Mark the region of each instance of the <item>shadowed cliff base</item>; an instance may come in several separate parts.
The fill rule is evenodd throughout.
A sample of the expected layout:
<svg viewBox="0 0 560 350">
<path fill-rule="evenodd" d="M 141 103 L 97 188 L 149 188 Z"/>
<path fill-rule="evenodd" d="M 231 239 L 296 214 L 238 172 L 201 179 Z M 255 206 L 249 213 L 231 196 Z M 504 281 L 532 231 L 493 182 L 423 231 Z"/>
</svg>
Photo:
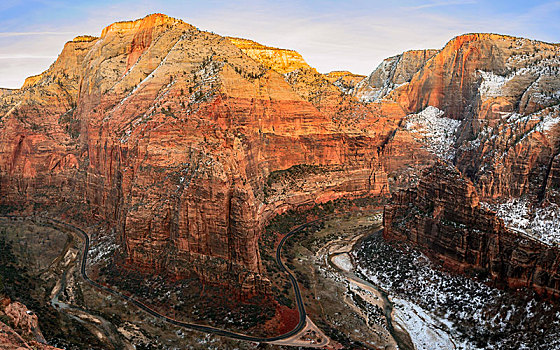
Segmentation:
<svg viewBox="0 0 560 350">
<path fill-rule="evenodd" d="M 475 187 L 454 168 L 443 163 L 438 163 L 425 172 L 424 176 L 416 189 L 398 192 L 394 194 L 391 204 L 385 208 L 384 221 L 385 228 L 384 238 L 390 241 L 404 241 L 418 247 L 430 257 L 449 269 L 486 280 L 487 278 L 500 287 L 515 290 L 529 289 L 544 297 L 556 302 L 560 294 L 560 269 L 559 260 L 560 248 L 556 245 L 548 245 L 517 231 L 508 230 L 494 212 L 481 206 Z"/>
</svg>

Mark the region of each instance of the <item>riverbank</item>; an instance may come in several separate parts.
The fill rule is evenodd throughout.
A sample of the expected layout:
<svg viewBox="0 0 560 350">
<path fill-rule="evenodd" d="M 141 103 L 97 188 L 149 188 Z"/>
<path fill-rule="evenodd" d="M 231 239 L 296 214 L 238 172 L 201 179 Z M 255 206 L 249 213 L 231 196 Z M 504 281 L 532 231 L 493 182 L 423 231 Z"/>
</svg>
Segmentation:
<svg viewBox="0 0 560 350">
<path fill-rule="evenodd" d="M 524 291 L 504 291 L 466 277 L 449 273 L 445 271 L 419 252 L 405 245 L 395 247 L 385 242 L 380 234 L 374 234 L 363 240 L 351 256 L 357 264 L 359 277 L 380 286 L 391 294 L 396 310 L 403 310 L 407 316 L 401 317 L 414 340 L 415 334 L 424 337 L 414 341 L 418 349 L 488 349 L 552 349 L 556 350 L 560 348 L 560 309 L 548 302 L 540 300 Z M 442 332 L 450 336 L 451 345 L 442 343 L 440 347 L 435 347 L 432 338 L 426 338 L 425 324 L 433 324 L 432 330 L 436 335 Z"/>
<path fill-rule="evenodd" d="M 387 330 L 393 339 L 395 344 L 388 341 L 384 348 L 389 349 L 395 348 L 404 349 L 457 349 L 454 338 L 446 331 L 441 321 L 419 306 L 404 299 L 398 298 L 391 295 L 379 285 L 362 278 L 357 273 L 360 269 L 354 257 L 357 249 L 362 245 L 363 240 L 375 234 L 379 235 L 381 227 L 381 212 L 371 214 L 369 220 L 372 225 L 366 229 L 358 223 L 355 227 L 355 232 L 341 236 L 331 241 L 318 251 L 316 255 L 321 260 L 340 277 L 332 280 L 338 283 L 342 282 L 348 285 L 350 292 L 353 296 L 350 304 L 372 329 L 380 322 L 379 317 L 384 318 Z"/>
</svg>

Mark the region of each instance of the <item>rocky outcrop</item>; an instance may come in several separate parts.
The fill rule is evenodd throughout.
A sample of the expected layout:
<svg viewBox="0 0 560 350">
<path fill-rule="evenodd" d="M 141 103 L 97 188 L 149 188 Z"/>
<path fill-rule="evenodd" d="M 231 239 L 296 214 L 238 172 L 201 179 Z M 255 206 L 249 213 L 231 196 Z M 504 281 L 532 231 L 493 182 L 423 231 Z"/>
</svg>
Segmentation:
<svg viewBox="0 0 560 350">
<path fill-rule="evenodd" d="M 81 36 L 77 36 L 71 41 L 76 42 L 89 42 L 94 41 L 100 38 L 97 37 L 88 35 L 79 35 Z"/>
<path fill-rule="evenodd" d="M 456 161 L 458 167 L 475 181 L 483 198 L 490 201 L 524 196 L 529 198 L 533 204 L 542 201 L 548 192 L 554 189 L 559 183 L 554 171 L 554 160 L 560 152 L 560 107 L 556 105 L 528 115 L 516 114 L 508 114 L 496 125 L 486 127 L 477 135 L 476 139 L 466 142 L 464 146 L 459 148 Z"/>
<path fill-rule="evenodd" d="M 495 216 L 494 212 L 481 207 L 476 189 L 473 184 L 456 169 L 443 163 L 438 162 L 426 172 L 416 188 L 394 193 L 391 204 L 385 208 L 384 219 L 384 238 L 390 241 L 404 241 L 417 246 L 431 258 L 453 270 L 482 278 L 488 277 L 498 285 L 514 289 L 521 288 L 534 289 L 537 293 L 556 300 L 560 295 L 560 249 L 542 243 L 518 232 L 506 230 L 502 221 Z"/>
<path fill-rule="evenodd" d="M 325 75 L 326 79 L 330 81 L 334 85 L 338 87 L 342 92 L 347 93 L 351 93 L 358 83 L 360 83 L 365 77 L 365 76 L 357 74 L 352 73 L 348 71 L 332 71 Z"/>
<path fill-rule="evenodd" d="M 33 83 L 3 99 L 0 121 L 0 179 L 1 203 L 6 210 L 29 210 L 46 209 L 86 221 L 100 220 L 117 229 L 121 249 L 115 257 L 121 266 L 146 272 L 153 272 L 179 278 L 194 274 L 205 281 L 231 285 L 247 294 L 262 293 L 267 284 L 263 279 L 257 240 L 264 225 L 273 216 L 291 207 L 347 196 L 351 197 L 384 195 L 388 192 L 386 176 L 376 148 L 385 139 L 391 127 L 364 130 L 378 114 L 373 109 L 359 104 L 313 70 L 322 85 L 317 89 L 316 100 L 301 97 L 313 80 L 292 84 L 275 70 L 307 66 L 294 55 L 254 59 L 252 48 L 241 49 L 229 39 L 198 30 L 189 24 L 161 15 L 152 15 L 140 20 L 113 24 L 102 31 L 100 38 L 69 41 L 56 62 Z M 287 182 L 270 180 L 271 174 L 299 166 L 322 168 L 321 172 L 300 181 L 296 187 Z M 389 125 L 395 125 L 394 119 L 383 116 Z M 395 109 L 384 115 L 403 114 Z M 332 118 L 340 111 L 340 119 Z"/>
<path fill-rule="evenodd" d="M 360 100 L 366 102 L 372 102 L 383 98 L 396 88 L 408 83 L 417 72 L 422 69 L 428 60 L 438 53 L 438 50 L 412 50 L 386 59 L 366 78 L 361 81 L 350 92 Z"/>
<path fill-rule="evenodd" d="M 543 199 L 547 202 L 555 203 L 560 206 L 560 154 L 557 154 L 552 160 L 549 168 L 545 190 Z"/>
<path fill-rule="evenodd" d="M 48 350 L 57 350 L 57 348 L 47 345 L 45 340 L 39 328 L 37 316 L 24 305 L 18 302 L 11 302 L 8 298 L 3 298 L 0 302 L 0 316 L 4 316 L 0 322 L 0 349 L 25 349 Z M 7 324 L 1 321 L 8 321 Z"/>
<path fill-rule="evenodd" d="M 39 342 L 44 343 L 45 339 L 40 330 L 38 324 L 38 320 L 37 316 L 24 305 L 18 302 L 13 302 L 4 308 L 4 313 L 9 319 L 14 328 L 21 330 L 22 335 L 27 338 L 35 340 Z"/>
<path fill-rule="evenodd" d="M 518 110 L 524 114 L 531 113 L 554 103 L 554 98 L 549 99 L 537 97 L 536 91 L 526 93 L 528 88 L 533 86 L 546 94 L 548 88 L 540 86 L 550 85 L 557 73 L 559 46 L 525 39 L 493 34 L 466 34 L 454 38 L 438 53 L 411 79 L 410 83 L 399 88 L 394 97 L 411 112 L 417 112 L 430 105 L 446 111 L 451 118 L 462 119 L 477 113 L 483 102 L 491 100 L 495 117 L 500 112 L 510 112 Z M 517 106 L 515 102 L 523 99 L 528 101 Z M 540 84 L 533 84 L 540 79 Z M 495 101 L 494 97 L 502 97 Z"/>
<path fill-rule="evenodd" d="M 10 210 L 13 206 L 26 207 L 32 210 L 34 205 L 51 205 L 55 203 L 77 203 L 72 197 L 76 194 L 82 192 L 85 187 L 84 173 L 77 172 L 74 161 L 58 162 L 62 159 L 84 162 L 83 153 L 76 139 L 79 132 L 79 124 L 73 113 L 77 104 L 81 79 L 80 67 L 87 52 L 95 42 L 68 42 L 56 62 L 46 72 L 26 82 L 25 87 L 2 97 L 2 103 L 0 107 L 0 188 L 2 195 L 1 204 Z M 76 204 L 76 210 L 80 212 L 80 206 Z"/>
<path fill-rule="evenodd" d="M 414 65 L 410 72 L 419 69 L 409 77 L 409 82 L 397 87 L 383 98 L 396 101 L 410 117 L 404 119 L 397 133 L 405 134 L 411 132 L 411 138 L 416 139 L 435 155 L 451 161 L 474 182 L 481 196 L 485 201 L 498 202 L 523 196 L 528 197 L 533 205 L 539 205 L 556 181 L 548 181 L 553 160 L 560 152 L 560 120 L 558 112 L 560 71 L 560 46 L 526 39 L 494 34 L 466 34 L 454 38 L 440 51 L 426 53 L 427 60 L 410 60 L 414 62 L 425 62 L 422 66 Z M 387 81 L 385 77 L 405 58 L 398 57 L 389 59 L 369 77 L 379 77 L 379 82 Z M 433 110 L 440 111 L 435 118 L 414 123 L 409 120 Z"/>
<path fill-rule="evenodd" d="M 559 296 L 558 248 L 552 244 L 554 237 L 541 237 L 547 229 L 552 231 L 559 185 L 557 164 L 560 147 L 560 127 L 558 86 L 560 66 L 558 45 L 493 34 L 467 34 L 455 38 L 436 54 L 404 85 L 398 87 L 384 98 L 397 101 L 407 115 L 384 148 L 403 156 L 388 158 L 401 164 L 394 166 L 386 165 L 390 186 L 395 189 L 400 177 L 410 178 L 402 164 L 413 163 L 407 156 L 415 155 L 419 161 L 410 166 L 412 177 L 417 177 L 420 169 L 428 167 L 438 158 L 456 166 L 455 170 L 439 163 L 430 168 L 416 187 L 413 182 L 405 182 L 401 189 L 413 184 L 412 189 L 396 193 L 385 215 L 387 239 L 406 241 L 415 245 L 434 259 L 456 271 L 489 276 L 499 285 L 515 288 L 526 287 L 552 298 Z M 505 225 L 489 208 L 500 208 L 501 203 L 515 203 L 525 205 L 518 214 L 528 221 L 527 229 Z M 418 157 L 420 148 L 433 156 Z M 504 218 L 511 225 L 515 218 Z"/>
<path fill-rule="evenodd" d="M 24 89 L 32 86 L 39 82 L 43 76 L 42 74 L 38 74 L 38 75 L 31 76 L 26 78 L 21 88 L 22 89 Z"/>
<path fill-rule="evenodd" d="M 248 39 L 229 37 L 227 38 L 244 53 L 253 59 L 261 63 L 268 68 L 282 74 L 288 73 L 297 69 L 310 67 L 299 53 L 293 50 L 276 48 L 263 45 Z"/>
</svg>

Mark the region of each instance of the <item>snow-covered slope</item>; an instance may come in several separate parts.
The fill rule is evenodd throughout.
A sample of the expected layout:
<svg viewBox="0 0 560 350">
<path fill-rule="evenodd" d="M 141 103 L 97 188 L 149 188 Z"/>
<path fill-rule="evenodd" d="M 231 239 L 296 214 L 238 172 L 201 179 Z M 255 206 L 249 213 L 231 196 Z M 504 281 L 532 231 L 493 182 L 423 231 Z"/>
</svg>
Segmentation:
<svg viewBox="0 0 560 350">
<path fill-rule="evenodd" d="M 416 114 L 409 115 L 406 119 L 405 128 L 411 132 L 426 145 L 426 148 L 441 158 L 446 160 L 450 160 L 454 157 L 455 151 L 453 146 L 456 140 L 456 135 L 457 129 L 460 125 L 460 121 L 444 117 L 444 112 L 433 106 L 428 106 L 426 109 Z"/>
<path fill-rule="evenodd" d="M 560 207 L 555 204 L 549 204 L 542 207 L 532 208 L 529 202 L 525 199 L 516 198 L 500 204 L 484 204 L 489 208 L 496 211 L 496 214 L 503 220 L 505 225 L 509 228 L 523 233 L 549 245 L 560 245 Z"/>
</svg>

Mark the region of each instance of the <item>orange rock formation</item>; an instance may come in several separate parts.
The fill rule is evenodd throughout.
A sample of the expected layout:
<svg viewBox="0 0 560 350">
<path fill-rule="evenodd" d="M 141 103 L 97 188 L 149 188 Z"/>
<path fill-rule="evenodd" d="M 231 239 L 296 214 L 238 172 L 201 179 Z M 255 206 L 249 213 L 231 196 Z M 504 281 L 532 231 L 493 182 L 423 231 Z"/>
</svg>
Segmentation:
<svg viewBox="0 0 560 350">
<path fill-rule="evenodd" d="M 204 280 L 235 285 L 248 293 L 258 292 L 262 288 L 258 240 L 263 225 L 274 215 L 296 206 L 346 196 L 374 196 L 387 194 L 387 179 L 376 148 L 388 135 L 390 127 L 363 129 L 379 114 L 372 108 L 359 104 L 298 59 L 299 55 L 289 54 L 287 66 L 259 53 L 257 61 L 245 53 L 255 54 L 254 48 L 240 49 L 227 38 L 201 31 L 183 22 L 160 15 L 152 15 L 137 21 L 117 23 L 105 28 L 98 39 L 72 41 L 67 43 L 57 61 L 34 82 L 4 98 L 0 124 L 0 183 L 3 207 L 33 210 L 46 207 L 72 214 L 80 211 L 88 219 L 101 219 L 117 229 L 122 248 L 121 263 L 129 268 L 168 274 L 179 277 L 194 273 Z M 271 181 L 268 193 L 264 191 L 270 173 L 299 165 L 321 168 L 297 185 Z M 302 80 L 291 85 L 276 70 L 282 71 L 295 65 L 308 70 L 320 83 L 312 98 L 301 97 L 315 82 Z M 383 117 L 392 126 L 392 118 Z"/>
<path fill-rule="evenodd" d="M 490 34 L 473 34 L 456 37 L 441 50 L 410 51 L 385 61 L 372 75 L 363 79 L 347 73 L 321 74 L 307 64 L 297 52 L 267 47 L 249 40 L 221 37 L 159 13 L 138 20 L 113 24 L 103 30 L 100 37 L 80 37 L 67 43 L 56 62 L 47 71 L 26 81 L 22 89 L 0 93 L 0 201 L 3 211 L 45 210 L 89 221 L 102 221 L 117 230 L 121 249 L 117 257 L 123 267 L 165 274 L 178 278 L 194 273 L 203 280 L 229 284 L 249 294 L 262 292 L 267 286 L 260 262 L 258 240 L 263 227 L 271 217 L 293 207 L 342 197 L 387 196 L 391 190 L 415 185 L 422 170 L 432 165 L 439 157 L 427 143 L 434 139 L 429 126 L 409 128 L 407 115 L 435 106 L 445 114 L 435 117 L 460 121 L 458 129 L 449 133 L 451 161 L 469 177 L 485 199 L 532 193 L 535 198 L 553 200 L 560 171 L 556 128 L 543 130 L 542 124 L 504 122 L 506 114 L 552 119 L 558 112 L 557 45 Z M 489 130 L 510 132 L 518 143 L 488 134 Z M 303 171 L 302 176 L 286 178 L 274 175 L 289 169 Z M 359 100 L 356 96 L 367 89 L 375 98 Z M 498 166 L 504 151 L 508 162 Z"/>
</svg>

